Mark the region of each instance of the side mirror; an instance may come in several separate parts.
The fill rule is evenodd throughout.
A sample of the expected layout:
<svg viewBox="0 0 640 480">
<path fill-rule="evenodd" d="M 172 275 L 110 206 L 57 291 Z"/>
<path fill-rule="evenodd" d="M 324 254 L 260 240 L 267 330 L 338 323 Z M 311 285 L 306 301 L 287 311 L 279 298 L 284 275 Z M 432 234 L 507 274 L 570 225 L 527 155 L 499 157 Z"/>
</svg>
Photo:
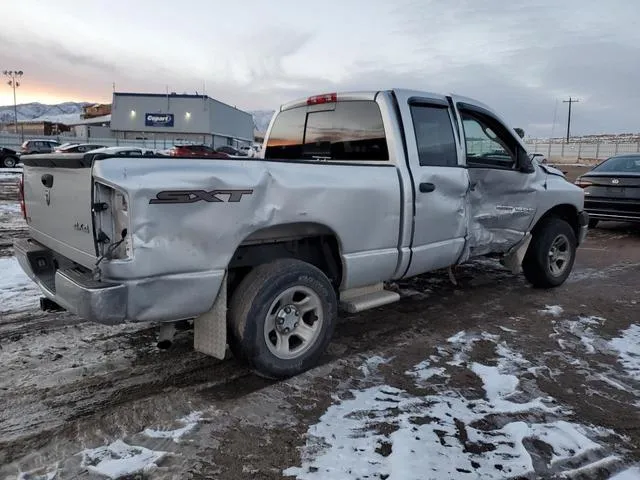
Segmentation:
<svg viewBox="0 0 640 480">
<path fill-rule="evenodd" d="M 535 170 L 533 164 L 530 157 L 526 151 L 522 147 L 518 146 L 517 153 L 517 164 L 518 170 L 524 173 L 533 173 Z"/>
</svg>

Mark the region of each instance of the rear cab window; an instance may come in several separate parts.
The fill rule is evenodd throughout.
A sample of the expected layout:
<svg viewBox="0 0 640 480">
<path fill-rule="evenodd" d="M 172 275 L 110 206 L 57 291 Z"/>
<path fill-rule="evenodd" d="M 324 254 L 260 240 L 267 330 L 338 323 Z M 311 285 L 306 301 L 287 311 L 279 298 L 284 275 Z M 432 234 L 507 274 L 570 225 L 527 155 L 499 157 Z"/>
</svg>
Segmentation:
<svg viewBox="0 0 640 480">
<path fill-rule="evenodd" d="M 378 104 L 371 100 L 350 100 L 318 105 L 302 106 L 280 112 L 276 118 L 266 145 L 264 158 L 269 160 L 288 159 L 326 161 L 389 161 L 388 147 L 381 114 Z"/>
</svg>

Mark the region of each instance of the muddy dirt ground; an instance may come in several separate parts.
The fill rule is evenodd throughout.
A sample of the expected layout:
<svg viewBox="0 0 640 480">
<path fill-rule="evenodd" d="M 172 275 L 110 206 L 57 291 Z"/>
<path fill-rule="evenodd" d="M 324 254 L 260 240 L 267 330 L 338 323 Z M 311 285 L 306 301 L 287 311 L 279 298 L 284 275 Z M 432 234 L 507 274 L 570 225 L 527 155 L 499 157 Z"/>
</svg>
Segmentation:
<svg viewBox="0 0 640 480">
<path fill-rule="evenodd" d="M 329 351 L 319 367 L 287 381 L 273 382 L 254 377 L 233 359 L 218 361 L 193 352 L 191 331 L 182 332 L 171 349 L 163 352 L 155 347 L 157 331 L 154 325 L 99 326 L 67 314 L 44 314 L 37 309 L 38 292 L 26 285 L 19 290 L 27 301 L 0 307 L 0 479 L 90 479 L 94 478 L 225 479 L 324 478 L 328 479 L 567 478 L 611 478 L 623 470 L 627 478 L 639 478 L 640 450 L 640 349 L 640 228 L 604 222 L 580 249 L 572 277 L 561 287 L 547 292 L 531 288 L 520 275 L 512 275 L 493 260 L 484 259 L 456 268 L 454 286 L 444 271 L 420 277 L 393 286 L 405 297 L 397 304 L 356 315 L 342 315 Z M 0 176 L 0 260 L 11 263 L 11 249 L 2 243 L 24 233 L 15 201 L 15 175 Z"/>
</svg>

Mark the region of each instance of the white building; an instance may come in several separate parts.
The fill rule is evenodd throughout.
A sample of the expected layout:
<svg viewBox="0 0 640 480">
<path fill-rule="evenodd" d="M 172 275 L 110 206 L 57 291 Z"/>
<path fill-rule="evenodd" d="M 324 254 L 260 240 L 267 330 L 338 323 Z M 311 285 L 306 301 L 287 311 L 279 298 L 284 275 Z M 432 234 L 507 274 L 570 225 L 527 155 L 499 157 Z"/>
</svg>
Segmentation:
<svg viewBox="0 0 640 480">
<path fill-rule="evenodd" d="M 154 94 L 114 92 L 111 110 L 111 130 L 117 139 L 145 139 L 170 144 L 183 142 L 208 144 L 216 148 L 223 145 L 236 146 L 242 144 L 249 144 L 253 143 L 254 124 L 252 115 L 204 95 L 170 94 Z"/>
</svg>

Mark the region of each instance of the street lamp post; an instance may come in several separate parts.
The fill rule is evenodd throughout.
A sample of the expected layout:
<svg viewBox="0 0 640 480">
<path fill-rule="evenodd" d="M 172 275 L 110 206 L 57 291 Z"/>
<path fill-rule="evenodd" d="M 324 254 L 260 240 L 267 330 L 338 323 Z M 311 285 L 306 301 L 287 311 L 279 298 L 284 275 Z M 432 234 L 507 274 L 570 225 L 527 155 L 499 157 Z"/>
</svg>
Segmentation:
<svg viewBox="0 0 640 480">
<path fill-rule="evenodd" d="M 9 78 L 7 84 L 13 89 L 14 107 L 14 122 L 16 134 L 18 134 L 18 124 L 17 109 L 16 92 L 16 88 L 20 86 L 19 79 L 23 76 L 23 71 L 20 70 L 16 71 L 9 70 L 9 71 L 6 70 L 2 73 Z"/>
</svg>

